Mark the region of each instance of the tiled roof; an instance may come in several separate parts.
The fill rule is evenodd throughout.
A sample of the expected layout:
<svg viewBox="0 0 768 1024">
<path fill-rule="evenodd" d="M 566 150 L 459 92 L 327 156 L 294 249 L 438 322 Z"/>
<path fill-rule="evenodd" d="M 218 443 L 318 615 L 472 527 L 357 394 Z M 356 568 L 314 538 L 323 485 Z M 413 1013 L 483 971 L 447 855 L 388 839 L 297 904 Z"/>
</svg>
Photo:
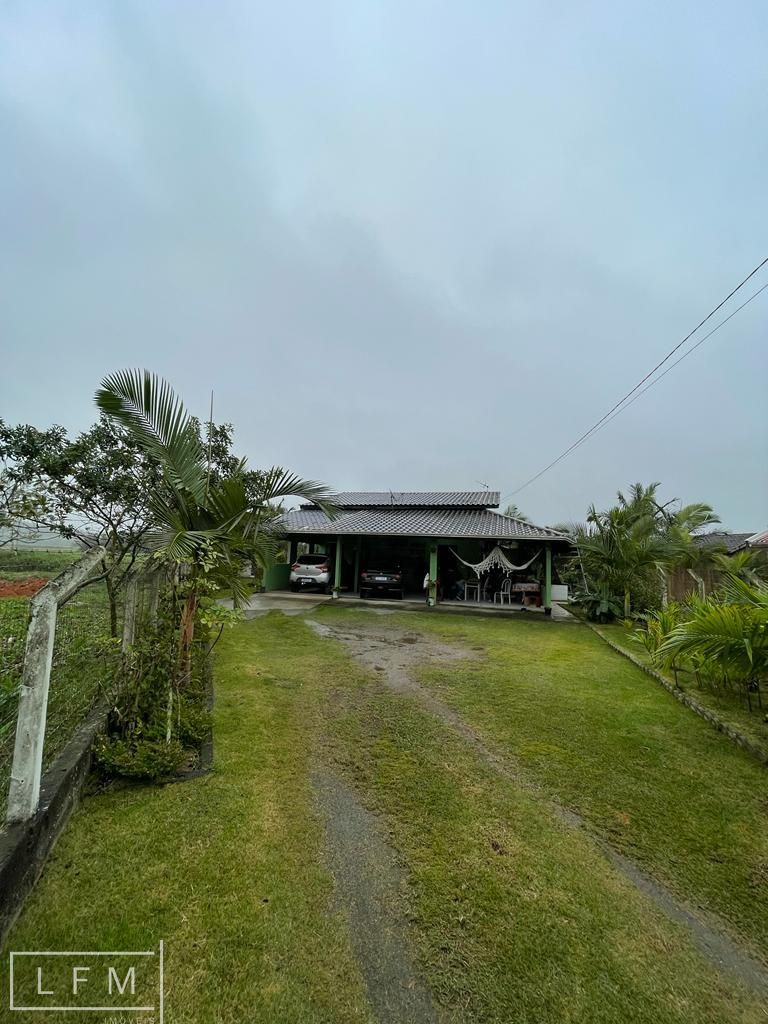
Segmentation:
<svg viewBox="0 0 768 1024">
<path fill-rule="evenodd" d="M 485 509 L 415 508 L 372 508 L 341 512 L 333 521 L 318 509 L 305 508 L 285 513 L 279 522 L 287 534 L 403 536 L 456 539 L 522 540 L 571 542 L 566 535 L 545 527 L 541 527 Z"/>
<path fill-rule="evenodd" d="M 701 548 L 714 547 L 720 547 L 728 554 L 732 554 L 748 546 L 766 542 L 760 540 L 761 534 L 740 533 L 714 532 L 701 535 L 695 538 L 696 546 Z"/>
<path fill-rule="evenodd" d="M 478 491 L 433 492 L 404 492 L 390 491 L 368 492 L 341 492 L 333 496 L 334 503 L 340 508 L 369 508 L 388 507 L 411 508 L 481 508 L 498 507 L 500 499 L 500 492 L 484 490 Z M 305 508 L 313 507 L 306 504 Z"/>
</svg>

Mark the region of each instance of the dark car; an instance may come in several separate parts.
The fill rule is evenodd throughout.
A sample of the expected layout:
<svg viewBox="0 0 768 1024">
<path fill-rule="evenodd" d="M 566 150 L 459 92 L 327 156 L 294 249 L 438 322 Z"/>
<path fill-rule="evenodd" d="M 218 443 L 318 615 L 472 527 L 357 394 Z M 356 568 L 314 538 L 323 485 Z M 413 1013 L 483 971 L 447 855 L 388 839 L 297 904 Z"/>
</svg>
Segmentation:
<svg viewBox="0 0 768 1024">
<path fill-rule="evenodd" d="M 402 599 L 404 595 L 404 580 L 402 571 L 399 566 L 390 566 L 382 569 L 366 568 L 360 572 L 359 593 L 360 598 L 371 596 L 395 596 Z"/>
</svg>

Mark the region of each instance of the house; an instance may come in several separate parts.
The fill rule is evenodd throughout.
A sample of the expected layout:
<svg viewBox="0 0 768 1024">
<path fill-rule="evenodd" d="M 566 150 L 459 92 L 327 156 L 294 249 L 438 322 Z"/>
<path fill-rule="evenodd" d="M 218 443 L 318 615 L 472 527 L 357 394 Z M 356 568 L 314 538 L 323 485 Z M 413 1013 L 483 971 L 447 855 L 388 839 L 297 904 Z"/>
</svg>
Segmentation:
<svg viewBox="0 0 768 1024">
<path fill-rule="evenodd" d="M 719 585 L 721 574 L 714 565 L 703 564 L 695 569 L 679 568 L 667 574 L 667 595 L 674 600 L 683 600 L 690 594 L 697 591 L 702 597 L 708 595 Z M 730 556 L 746 550 L 763 550 L 768 559 L 768 530 L 754 533 L 731 533 L 724 531 L 715 531 L 695 537 L 694 542 L 703 554 L 717 552 Z"/>
<path fill-rule="evenodd" d="M 755 533 L 730 533 L 723 531 L 704 534 L 695 538 L 696 546 L 701 549 L 716 548 L 729 555 L 751 548 L 764 548 L 768 553 L 768 530 Z"/>
<path fill-rule="evenodd" d="M 429 578 L 429 604 L 450 598 L 451 588 L 460 577 L 484 586 L 469 587 L 467 596 L 490 600 L 489 579 L 516 579 L 518 592 L 525 593 L 524 582 L 538 595 L 547 614 L 552 610 L 552 554 L 570 549 L 571 541 L 565 534 L 498 513 L 500 493 L 486 490 L 438 492 L 341 492 L 332 499 L 338 511 L 333 518 L 311 503 L 283 514 L 280 524 L 288 543 L 288 567 L 295 561 L 300 544 L 308 545 L 304 550 L 330 554 L 334 565 L 334 594 L 359 594 L 361 570 L 396 565 L 403 571 L 406 592 L 423 600 L 424 577 Z M 278 586 L 286 586 L 287 580 L 284 570 L 281 578 L 273 578 Z"/>
</svg>

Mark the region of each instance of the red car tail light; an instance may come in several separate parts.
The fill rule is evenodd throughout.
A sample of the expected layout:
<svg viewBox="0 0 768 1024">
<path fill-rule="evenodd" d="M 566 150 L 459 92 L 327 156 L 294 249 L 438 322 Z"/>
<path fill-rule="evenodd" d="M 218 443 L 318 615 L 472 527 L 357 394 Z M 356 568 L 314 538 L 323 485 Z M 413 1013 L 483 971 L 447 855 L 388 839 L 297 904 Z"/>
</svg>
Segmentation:
<svg viewBox="0 0 768 1024">
<path fill-rule="evenodd" d="M 297 562 L 292 565 L 291 568 L 294 571 L 298 571 L 302 568 L 301 564 Z"/>
<path fill-rule="evenodd" d="M 322 564 L 317 566 L 317 568 L 320 572 L 324 573 L 329 571 L 329 565 L 327 564 Z"/>
</svg>

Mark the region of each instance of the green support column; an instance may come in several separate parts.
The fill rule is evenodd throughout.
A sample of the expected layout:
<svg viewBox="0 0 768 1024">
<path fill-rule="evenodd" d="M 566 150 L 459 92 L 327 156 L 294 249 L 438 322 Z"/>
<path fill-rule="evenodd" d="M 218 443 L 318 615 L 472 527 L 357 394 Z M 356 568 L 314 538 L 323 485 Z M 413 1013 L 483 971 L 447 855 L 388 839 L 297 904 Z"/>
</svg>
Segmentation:
<svg viewBox="0 0 768 1024">
<path fill-rule="evenodd" d="M 288 547 L 288 564 L 292 565 L 295 563 L 297 555 L 297 540 L 290 540 Z"/>
<path fill-rule="evenodd" d="M 355 555 L 354 575 L 353 586 L 353 592 L 357 593 L 359 586 L 359 577 L 361 554 L 362 537 L 358 537 L 356 546 Z"/>
<path fill-rule="evenodd" d="M 438 547 L 437 542 L 429 542 L 429 602 L 430 606 L 436 606 L 438 603 L 438 589 L 437 585 L 438 565 Z"/>
<path fill-rule="evenodd" d="M 545 578 L 544 601 L 545 615 L 551 615 L 552 611 L 552 556 L 551 545 L 547 544 L 545 550 Z"/>
<path fill-rule="evenodd" d="M 335 570 L 333 593 L 333 597 L 337 599 L 340 595 L 341 583 L 342 557 L 342 540 L 341 536 L 337 536 L 336 541 Z"/>
</svg>

